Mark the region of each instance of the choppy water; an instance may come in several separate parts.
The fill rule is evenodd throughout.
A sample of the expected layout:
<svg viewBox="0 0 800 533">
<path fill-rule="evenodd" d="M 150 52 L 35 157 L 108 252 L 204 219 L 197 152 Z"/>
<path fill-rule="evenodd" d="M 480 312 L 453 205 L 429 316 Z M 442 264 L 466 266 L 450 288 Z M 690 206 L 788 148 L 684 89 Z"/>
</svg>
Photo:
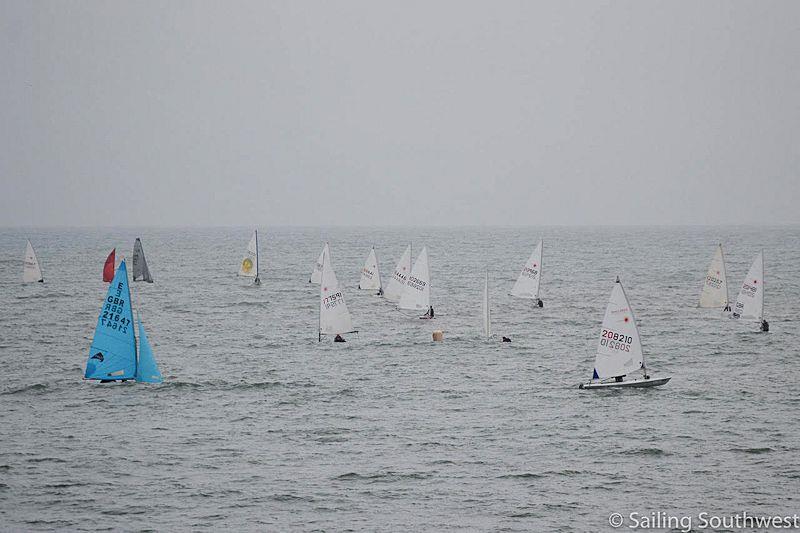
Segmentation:
<svg viewBox="0 0 800 533">
<path fill-rule="evenodd" d="M 263 284 L 257 288 L 234 276 L 251 229 L 0 230 L 0 525 L 1 529 L 242 530 L 606 530 L 609 512 L 797 513 L 800 488 L 800 362 L 797 312 L 800 299 L 800 228 L 557 228 L 261 229 Z M 99 386 L 81 380 L 98 311 L 107 286 L 100 281 L 103 260 L 112 246 L 129 255 L 135 237 L 141 235 L 155 284 L 134 284 L 148 333 L 166 382 L 159 386 L 135 385 Z M 621 275 L 638 318 L 649 367 L 674 379 L 661 389 L 590 392 L 575 389 L 591 375 L 598 328 L 615 275 Z M 385 279 L 410 239 L 416 252 L 428 245 L 437 321 L 409 319 L 369 293 L 357 291 L 358 273 L 372 243 L 376 246 Z M 724 242 L 732 299 L 755 253 L 763 246 L 766 264 L 766 313 L 773 331 L 761 335 L 754 324 L 734 321 L 695 307 L 707 265 L 717 242 Z M 325 239 L 331 241 L 332 259 L 360 335 L 342 346 L 316 340 L 318 288 L 306 282 Z M 509 298 L 507 293 L 540 234 L 545 237 L 543 310 Z M 484 341 L 479 334 L 482 273 L 490 268 L 495 331 L 513 337 L 511 345 Z M 46 284 L 21 284 L 21 266 L 26 236 L 32 239 L 43 267 Z M 431 343 L 431 329 L 445 329 L 445 343 Z"/>
</svg>

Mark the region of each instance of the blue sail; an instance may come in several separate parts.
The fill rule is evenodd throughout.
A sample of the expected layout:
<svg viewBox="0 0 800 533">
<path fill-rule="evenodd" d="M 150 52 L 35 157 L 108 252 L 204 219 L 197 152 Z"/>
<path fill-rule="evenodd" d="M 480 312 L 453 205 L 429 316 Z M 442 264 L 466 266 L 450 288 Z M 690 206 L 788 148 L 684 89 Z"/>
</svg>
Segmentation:
<svg viewBox="0 0 800 533">
<path fill-rule="evenodd" d="M 85 371 L 85 378 L 99 380 L 121 380 L 134 378 L 136 371 L 136 351 L 130 291 L 125 261 L 123 260 L 120 264 L 109 288 L 99 315 Z"/>
<path fill-rule="evenodd" d="M 139 332 L 139 359 L 135 378 L 137 382 L 160 383 L 164 380 L 160 373 L 141 320 L 140 318 L 138 322 Z"/>
</svg>

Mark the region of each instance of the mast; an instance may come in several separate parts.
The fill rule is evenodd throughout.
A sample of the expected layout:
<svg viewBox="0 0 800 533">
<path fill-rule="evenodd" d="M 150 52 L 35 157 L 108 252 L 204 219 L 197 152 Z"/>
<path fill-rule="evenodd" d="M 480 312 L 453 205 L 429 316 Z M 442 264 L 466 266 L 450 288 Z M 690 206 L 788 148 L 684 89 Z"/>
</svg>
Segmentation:
<svg viewBox="0 0 800 533">
<path fill-rule="evenodd" d="M 724 252 L 722 247 L 722 243 L 719 243 L 720 253 L 722 260 L 722 267 L 723 275 L 725 280 L 726 294 L 726 300 L 725 305 L 723 309 L 730 309 L 730 302 L 727 278 L 726 263 L 724 257 Z"/>
<path fill-rule="evenodd" d="M 318 303 L 318 342 L 321 342 L 321 324 L 322 304 L 322 300 L 321 302 L 322 297 L 321 293 L 323 288 L 323 284 L 324 280 L 322 278 L 322 271 L 320 274 L 320 299 Z M 323 247 L 323 253 L 322 270 L 324 273 L 325 259 L 325 253 Z"/>
<path fill-rule="evenodd" d="M 257 229 L 255 229 L 254 234 L 255 232 L 256 250 L 256 275 L 254 280 L 254 284 L 259 284 L 260 281 L 259 276 L 259 255 L 258 236 Z"/>
<path fill-rule="evenodd" d="M 139 360 L 138 338 L 135 325 L 131 324 L 133 331 L 134 343 L 133 341 L 134 349 L 134 380 L 138 372 Z M 126 279 L 128 287 L 129 293 L 129 302 L 132 308 L 131 311 L 132 311 L 131 315 L 133 316 L 133 289 L 129 279 L 127 279 L 128 275 L 127 268 L 126 269 Z M 137 310 L 137 315 L 139 315 L 139 322 L 140 320 L 140 314 L 138 310 L 138 301 L 136 306 Z M 124 260 L 124 257 L 121 259 Z"/>
<path fill-rule="evenodd" d="M 639 339 L 639 343 L 642 347 L 642 367 L 641 365 L 642 376 L 646 375 L 646 363 L 643 346 L 641 340 L 641 336 L 638 328 L 638 324 L 635 317 L 630 301 L 625 291 L 624 287 L 620 281 L 619 276 L 617 276 L 616 283 L 619 284 L 625 298 L 626 303 L 631 316 L 635 330 Z"/>
</svg>

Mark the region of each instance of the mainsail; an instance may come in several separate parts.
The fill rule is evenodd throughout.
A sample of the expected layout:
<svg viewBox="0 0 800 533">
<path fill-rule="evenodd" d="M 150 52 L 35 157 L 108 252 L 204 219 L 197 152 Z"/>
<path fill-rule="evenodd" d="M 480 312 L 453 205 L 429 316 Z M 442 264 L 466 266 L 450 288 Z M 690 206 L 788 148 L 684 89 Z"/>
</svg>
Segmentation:
<svg viewBox="0 0 800 533">
<path fill-rule="evenodd" d="M 108 256 L 105 262 L 103 270 L 103 282 L 110 282 L 114 279 L 115 275 L 115 247 Z"/>
<path fill-rule="evenodd" d="M 748 273 L 744 280 L 733 310 L 733 317 L 738 318 L 749 318 L 761 320 L 763 316 L 764 292 L 764 276 L 763 251 L 758 253 L 755 257 Z"/>
<path fill-rule="evenodd" d="M 723 252 L 721 243 L 719 244 L 713 257 L 706 276 L 700 297 L 699 306 L 703 308 L 727 308 L 729 303 L 725 264 Z"/>
<path fill-rule="evenodd" d="M 258 283 L 259 279 L 259 262 L 258 239 L 257 230 L 254 230 L 244 256 L 241 263 L 239 274 L 241 276 L 254 278 L 254 282 Z"/>
<path fill-rule="evenodd" d="M 361 271 L 361 275 L 358 288 L 364 290 L 381 290 L 381 283 L 380 272 L 375 250 L 373 246 L 369 254 Z"/>
<path fill-rule="evenodd" d="M 24 258 L 23 271 L 23 283 L 36 282 L 44 282 L 43 277 L 37 257 L 30 241 L 28 239 Z"/>
<path fill-rule="evenodd" d="M 484 334 L 487 338 L 491 336 L 491 314 L 489 302 L 489 287 L 488 272 L 486 272 L 483 294 L 482 314 L 483 330 Z"/>
<path fill-rule="evenodd" d="M 160 373 L 140 317 L 138 321 L 139 335 L 139 351 L 138 364 L 136 370 L 135 379 L 137 382 L 160 383 L 163 381 L 161 373 Z"/>
<path fill-rule="evenodd" d="M 418 256 L 408 277 L 398 304 L 399 309 L 414 310 L 422 310 L 427 311 L 430 306 L 430 278 L 427 251 L 428 250 L 424 247 Z"/>
<path fill-rule="evenodd" d="M 617 277 L 603 320 L 596 358 L 593 379 L 603 379 L 627 375 L 645 368 L 644 358 L 638 330 L 629 302 L 621 283 Z"/>
<path fill-rule="evenodd" d="M 133 281 L 144 281 L 149 283 L 153 283 L 153 279 L 150 273 L 145 257 L 142 245 L 140 238 L 137 237 L 135 241 L 133 253 L 132 268 L 133 268 L 132 277 Z"/>
<path fill-rule="evenodd" d="M 329 250 L 329 244 L 330 243 L 326 242 L 315 264 L 315 266 L 309 280 L 310 283 L 320 284 L 322 277 L 322 271 L 324 260 L 326 256 L 330 259 Z"/>
<path fill-rule="evenodd" d="M 319 324 L 319 341 L 323 335 L 335 335 L 354 332 L 351 316 L 346 305 L 343 292 L 339 287 L 339 283 L 330 263 L 330 257 L 325 253 L 323 257 L 323 262 L 320 279 L 320 301 Z"/>
<path fill-rule="evenodd" d="M 541 276 L 542 248 L 543 243 L 541 239 L 524 266 L 511 292 L 512 296 L 520 298 L 535 299 L 539 299 L 539 291 Z"/>
<path fill-rule="evenodd" d="M 386 299 L 392 302 L 398 302 L 402 294 L 408 275 L 411 270 L 411 244 L 409 244 L 397 264 L 394 271 L 393 275 L 390 279 L 384 293 Z"/>
<path fill-rule="evenodd" d="M 99 315 L 85 371 L 85 379 L 108 380 L 134 379 L 136 372 L 136 347 L 130 291 L 125 261 L 123 259 L 112 281 Z"/>
</svg>

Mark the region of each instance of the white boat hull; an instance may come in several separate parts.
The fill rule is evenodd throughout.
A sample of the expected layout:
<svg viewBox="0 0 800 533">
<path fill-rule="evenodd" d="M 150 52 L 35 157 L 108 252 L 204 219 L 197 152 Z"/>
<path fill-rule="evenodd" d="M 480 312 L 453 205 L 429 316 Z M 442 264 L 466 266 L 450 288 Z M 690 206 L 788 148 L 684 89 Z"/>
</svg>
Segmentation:
<svg viewBox="0 0 800 533">
<path fill-rule="evenodd" d="M 654 387 L 666 384 L 672 377 L 665 377 L 667 378 L 649 379 L 642 378 L 622 381 L 620 382 L 613 381 L 609 382 L 591 382 L 579 385 L 579 389 L 599 389 L 622 388 L 641 388 Z"/>
</svg>

